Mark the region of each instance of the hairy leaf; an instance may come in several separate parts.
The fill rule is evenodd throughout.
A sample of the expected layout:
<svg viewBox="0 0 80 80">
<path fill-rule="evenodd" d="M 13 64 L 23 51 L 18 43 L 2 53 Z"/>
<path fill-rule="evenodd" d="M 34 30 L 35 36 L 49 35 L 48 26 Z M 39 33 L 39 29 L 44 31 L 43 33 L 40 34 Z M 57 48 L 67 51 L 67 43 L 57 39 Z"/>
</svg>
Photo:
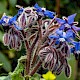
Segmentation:
<svg viewBox="0 0 80 80">
<path fill-rule="evenodd" d="M 11 78 L 12 79 L 7 79 L 7 78 L 4 80 L 25 80 L 23 76 L 22 75 L 22 74 L 24 70 L 24 63 L 26 58 L 24 57 L 26 56 L 22 56 L 19 60 L 18 58 L 18 62 L 17 66 L 14 71 L 9 73 L 9 75 Z"/>
</svg>

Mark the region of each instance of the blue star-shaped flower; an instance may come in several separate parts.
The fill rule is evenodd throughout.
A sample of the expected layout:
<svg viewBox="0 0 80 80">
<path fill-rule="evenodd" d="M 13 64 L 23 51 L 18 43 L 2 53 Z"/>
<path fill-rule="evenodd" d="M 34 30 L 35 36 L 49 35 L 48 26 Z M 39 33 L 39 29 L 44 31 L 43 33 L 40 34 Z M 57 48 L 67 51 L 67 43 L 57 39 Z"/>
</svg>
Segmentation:
<svg viewBox="0 0 80 80">
<path fill-rule="evenodd" d="M 50 39 L 62 40 L 65 41 L 70 42 L 72 41 L 70 40 L 75 38 L 75 33 L 71 30 L 67 30 L 69 31 L 65 32 L 61 30 L 57 29 L 56 32 L 57 33 L 53 35 L 53 34 L 49 36 L 49 40 Z"/>
<path fill-rule="evenodd" d="M 74 20 L 74 19 L 76 15 L 76 14 L 76 13 L 69 16 L 67 17 L 69 18 L 59 19 L 61 18 L 56 18 L 56 21 L 60 24 L 61 24 L 60 28 L 58 29 L 62 30 L 66 30 L 65 29 L 67 30 L 70 29 L 74 30 L 73 29 L 76 31 L 79 31 L 80 29 L 80 28 L 75 26 L 74 23 L 75 25 Z"/>
<path fill-rule="evenodd" d="M 34 6 L 34 8 L 35 8 L 37 12 L 42 14 L 43 12 L 43 15 L 52 19 L 53 17 L 54 19 L 55 12 L 52 12 L 48 10 L 42 10 L 44 9 L 39 6 L 38 6 L 37 2 Z"/>
<path fill-rule="evenodd" d="M 14 25 L 15 29 L 20 30 L 21 30 L 23 29 L 16 24 L 17 18 L 19 16 L 15 15 L 14 17 L 10 18 L 8 24 L 10 25 L 8 26 Z"/>
<path fill-rule="evenodd" d="M 5 15 L 5 16 L 2 17 L 0 21 L 0 23 L 2 26 L 9 26 L 14 25 L 14 27 L 18 30 L 23 30 L 16 24 L 17 16 L 16 14 L 15 16 L 10 18 L 10 17 Z M 6 23 L 6 21 L 7 21 L 7 22 Z M 7 28 L 8 27 L 6 27 L 6 28 Z"/>
<path fill-rule="evenodd" d="M 13 17 L 9 19 L 9 23 L 7 24 L 11 25 L 14 24 L 14 23 L 20 15 L 20 13 L 21 15 L 24 10 L 24 8 L 20 8 L 18 11 L 18 13 Z"/>
<path fill-rule="evenodd" d="M 0 24 L 4 26 L 9 26 L 14 25 L 14 26 L 17 30 L 21 30 L 23 29 L 16 24 L 17 19 L 21 14 L 24 10 L 24 8 L 20 8 L 18 11 L 18 12 L 15 16 L 10 18 L 9 16 L 3 15 L 3 16 L 0 21 Z M 6 21 L 7 19 L 7 23 Z"/>
</svg>

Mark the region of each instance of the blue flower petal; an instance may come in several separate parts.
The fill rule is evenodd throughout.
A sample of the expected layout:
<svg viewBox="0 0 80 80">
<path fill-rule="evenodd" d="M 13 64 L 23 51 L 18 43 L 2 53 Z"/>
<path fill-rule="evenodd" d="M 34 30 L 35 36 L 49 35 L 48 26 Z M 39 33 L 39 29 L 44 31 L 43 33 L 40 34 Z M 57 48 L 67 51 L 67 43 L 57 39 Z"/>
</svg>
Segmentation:
<svg viewBox="0 0 80 80">
<path fill-rule="evenodd" d="M 57 28 L 56 32 L 58 35 L 62 35 L 63 33 L 63 31 L 58 29 Z"/>
<path fill-rule="evenodd" d="M 43 9 L 39 6 L 38 6 L 37 2 L 34 6 L 35 9 L 36 7 L 36 11 L 39 13 L 40 12 L 44 14 L 46 16 L 50 18 L 54 18 L 55 13 L 48 10 L 41 10 Z"/>
<path fill-rule="evenodd" d="M 75 34 L 72 30 L 68 30 L 66 33 L 66 37 L 69 39 L 70 38 L 74 39 L 75 38 Z"/>
<path fill-rule="evenodd" d="M 75 49 L 73 46 L 71 49 L 70 47 L 70 52 L 73 53 L 74 53 Z"/>
<path fill-rule="evenodd" d="M 20 15 L 24 10 L 24 8 L 20 8 L 18 11 L 18 15 Z"/>
<path fill-rule="evenodd" d="M 60 24 L 64 24 L 65 22 L 66 21 L 59 18 L 54 19 Z"/>
<path fill-rule="evenodd" d="M 0 19 L 3 20 L 4 20 L 5 17 L 7 20 L 8 16 L 4 16 Z"/>
<path fill-rule="evenodd" d="M 71 24 L 74 22 L 74 19 L 76 15 L 76 14 L 76 13 L 69 16 L 68 17 L 68 23 Z"/>
<path fill-rule="evenodd" d="M 80 42 L 79 42 L 73 41 L 75 42 L 72 42 L 75 47 L 76 51 L 79 51 L 80 49 Z"/>
<path fill-rule="evenodd" d="M 72 27 L 75 31 L 80 31 L 80 27 L 76 27 L 74 24 Z"/>
<path fill-rule="evenodd" d="M 9 20 L 8 24 L 11 25 L 17 20 L 17 15 L 16 15 L 10 19 Z"/>
<path fill-rule="evenodd" d="M 6 22 L 2 20 L 0 20 L 0 25 L 1 25 Z"/>
<path fill-rule="evenodd" d="M 6 19 L 10 18 L 7 16 L 3 16 L 0 21 L 1 26 L 2 25 L 5 25 L 6 24 L 5 19 Z"/>
<path fill-rule="evenodd" d="M 58 39 L 60 37 L 55 35 L 51 35 L 50 34 L 49 39 Z"/>
<path fill-rule="evenodd" d="M 64 24 L 63 26 L 62 24 L 59 28 L 60 30 L 64 30 L 65 28 Z"/>
<path fill-rule="evenodd" d="M 37 12 L 41 12 L 42 10 L 42 8 L 38 6 L 37 2 L 34 6 L 34 9 L 35 7 Z"/>
<path fill-rule="evenodd" d="M 49 17 L 50 18 L 54 18 L 55 13 L 48 10 L 45 10 L 44 13 L 44 15 Z"/>
<path fill-rule="evenodd" d="M 59 39 L 58 41 L 57 39 L 55 43 L 56 45 L 60 43 Z"/>
</svg>

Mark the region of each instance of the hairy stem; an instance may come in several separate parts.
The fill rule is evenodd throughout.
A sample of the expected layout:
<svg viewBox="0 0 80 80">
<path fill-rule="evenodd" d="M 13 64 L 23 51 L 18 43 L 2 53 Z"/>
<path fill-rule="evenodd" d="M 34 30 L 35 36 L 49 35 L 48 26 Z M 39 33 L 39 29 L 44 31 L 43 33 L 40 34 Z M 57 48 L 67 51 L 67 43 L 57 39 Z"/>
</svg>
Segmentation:
<svg viewBox="0 0 80 80">
<path fill-rule="evenodd" d="M 33 42 L 31 46 L 31 50 L 33 50 L 34 47 L 37 42 L 39 37 L 38 32 L 37 35 Z"/>
<path fill-rule="evenodd" d="M 26 53 L 27 56 L 26 61 L 26 69 L 25 67 L 26 71 L 26 75 L 28 75 L 30 68 L 30 60 L 31 56 L 30 49 L 28 45 L 29 45 L 27 40 L 25 40 Z"/>
<path fill-rule="evenodd" d="M 38 32 L 37 35 L 32 44 L 30 48 L 27 40 L 25 40 L 25 44 L 27 52 L 27 56 L 26 63 L 26 74 L 27 76 L 30 71 L 31 65 L 30 66 L 31 62 L 31 54 L 37 41 L 39 36 L 38 37 Z"/>
<path fill-rule="evenodd" d="M 31 75 L 35 75 L 33 74 L 38 70 L 42 63 L 42 61 L 39 61 L 33 69 L 29 74 L 29 75 L 33 76 Z"/>
<path fill-rule="evenodd" d="M 24 37 L 24 40 L 25 38 L 26 40 L 23 41 L 25 42 L 24 43 L 26 51 L 27 59 L 26 57 L 25 69 L 25 75 L 28 75 L 30 68 L 30 57 L 31 59 L 30 47 L 28 41 L 28 40 L 26 38 L 25 32 L 23 30 L 22 33 Z"/>
<path fill-rule="evenodd" d="M 35 42 L 37 38 L 38 43 L 37 41 L 37 45 L 36 52 L 34 54 L 34 56 L 32 62 L 32 67 L 35 63 L 37 55 L 36 54 L 39 49 L 41 44 L 42 34 L 42 20 L 40 20 L 38 21 L 39 25 L 38 33 L 39 35 L 38 34 L 35 40 Z M 33 47 L 32 46 L 32 48 L 33 48 Z"/>
</svg>

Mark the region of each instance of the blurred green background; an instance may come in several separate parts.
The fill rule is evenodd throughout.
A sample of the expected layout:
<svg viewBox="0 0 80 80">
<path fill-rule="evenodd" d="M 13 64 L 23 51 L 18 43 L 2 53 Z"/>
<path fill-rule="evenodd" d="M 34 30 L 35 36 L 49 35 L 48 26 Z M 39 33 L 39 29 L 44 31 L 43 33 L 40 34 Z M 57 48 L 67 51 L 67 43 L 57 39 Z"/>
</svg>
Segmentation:
<svg viewBox="0 0 80 80">
<path fill-rule="evenodd" d="M 30 6 L 34 6 L 35 3 L 37 3 L 40 5 L 38 6 L 44 7 L 49 10 L 56 12 L 57 12 L 57 13 L 60 18 L 63 16 L 67 16 L 72 14 L 77 13 L 77 15 L 75 19 L 76 21 L 80 22 L 80 4 L 80 0 L 0 0 L 0 19 L 1 17 L 2 16 L 4 12 L 8 15 L 11 15 L 12 16 L 16 14 L 18 9 L 14 6 L 16 5 L 20 5 L 25 7 Z M 2 39 L 4 32 L 2 28 L 2 26 L 0 26 L 0 65 L 2 64 L 4 66 L 0 66 L 0 72 L 0 76 L 4 75 L 8 75 L 8 72 L 13 71 L 17 64 L 17 60 L 20 56 L 25 54 L 25 50 L 23 47 L 22 50 L 18 52 L 14 50 L 9 50 L 8 47 L 4 46 L 2 40 Z M 71 66 L 72 70 L 71 78 L 69 79 L 66 78 L 64 74 L 64 72 L 62 72 L 62 74 L 58 76 L 57 75 L 57 80 L 76 80 L 80 80 L 79 78 L 77 79 L 76 79 L 77 75 L 78 74 L 80 73 L 77 68 L 78 68 L 77 65 L 78 65 L 76 60 L 75 59 L 73 55 L 72 54 L 70 59 L 69 57 L 69 62 Z M 80 23 L 79 23 L 78 27 L 80 24 Z"/>
</svg>

